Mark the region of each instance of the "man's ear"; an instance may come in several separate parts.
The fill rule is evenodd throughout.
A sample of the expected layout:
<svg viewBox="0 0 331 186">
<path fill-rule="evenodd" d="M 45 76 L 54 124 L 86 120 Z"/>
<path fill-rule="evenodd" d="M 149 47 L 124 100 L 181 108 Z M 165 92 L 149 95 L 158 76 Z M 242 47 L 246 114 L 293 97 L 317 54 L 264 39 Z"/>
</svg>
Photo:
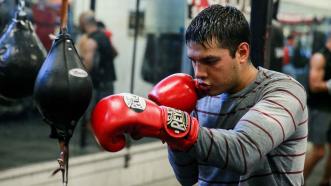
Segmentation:
<svg viewBox="0 0 331 186">
<path fill-rule="evenodd" d="M 243 42 L 239 44 L 236 54 L 241 64 L 242 63 L 247 62 L 249 58 L 250 52 L 250 47 L 248 43 L 247 42 Z"/>
</svg>

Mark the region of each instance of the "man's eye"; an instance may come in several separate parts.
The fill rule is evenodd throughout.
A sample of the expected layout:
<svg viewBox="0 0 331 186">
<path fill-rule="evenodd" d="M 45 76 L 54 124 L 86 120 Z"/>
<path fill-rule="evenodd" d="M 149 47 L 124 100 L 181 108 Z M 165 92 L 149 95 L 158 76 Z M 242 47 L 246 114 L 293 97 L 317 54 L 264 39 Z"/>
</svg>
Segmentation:
<svg viewBox="0 0 331 186">
<path fill-rule="evenodd" d="M 216 59 L 212 59 L 208 60 L 205 60 L 204 63 L 207 64 L 213 64 L 217 63 L 218 60 Z"/>
</svg>

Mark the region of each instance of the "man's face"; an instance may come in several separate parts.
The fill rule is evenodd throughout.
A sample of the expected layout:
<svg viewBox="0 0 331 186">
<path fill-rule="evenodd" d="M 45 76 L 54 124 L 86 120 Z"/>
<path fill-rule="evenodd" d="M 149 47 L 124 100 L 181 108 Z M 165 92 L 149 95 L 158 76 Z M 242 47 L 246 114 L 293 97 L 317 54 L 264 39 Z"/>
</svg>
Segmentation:
<svg viewBox="0 0 331 186">
<path fill-rule="evenodd" d="M 239 76 L 240 78 L 239 69 L 239 61 L 237 57 L 237 51 L 236 53 L 236 57 L 232 58 L 228 49 L 219 48 L 216 42 L 206 48 L 201 45 L 194 42 L 189 42 L 187 46 L 188 52 L 188 56 L 191 60 L 194 69 L 195 77 L 199 80 L 199 84 L 203 89 L 207 90 L 207 95 L 214 96 L 226 92 L 233 93 L 239 85 Z"/>
<path fill-rule="evenodd" d="M 85 27 L 85 25 L 82 17 L 80 18 L 79 19 L 79 27 L 82 33 L 85 33 L 86 32 Z"/>
</svg>

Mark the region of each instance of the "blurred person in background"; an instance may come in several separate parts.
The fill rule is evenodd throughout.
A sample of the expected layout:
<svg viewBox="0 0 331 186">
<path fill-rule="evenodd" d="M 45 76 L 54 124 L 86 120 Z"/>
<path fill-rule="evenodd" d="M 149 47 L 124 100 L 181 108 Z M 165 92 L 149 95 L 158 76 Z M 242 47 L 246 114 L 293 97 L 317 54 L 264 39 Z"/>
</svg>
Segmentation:
<svg viewBox="0 0 331 186">
<path fill-rule="evenodd" d="M 271 37 L 270 35 L 272 45 L 270 47 L 270 64 L 269 69 L 272 70 L 279 72 L 282 72 L 282 66 L 284 54 L 284 40 L 283 31 L 281 27 L 278 22 L 273 22 L 272 26 L 271 27 Z"/>
<path fill-rule="evenodd" d="M 110 40 L 109 36 L 106 35 L 104 31 L 98 27 L 97 21 L 93 12 L 91 11 L 86 11 L 81 14 L 79 18 L 79 27 L 82 33 L 82 34 L 78 42 L 78 48 L 82 61 L 90 75 L 92 79 L 94 89 L 93 94 L 93 98 L 90 105 L 82 119 L 83 124 L 82 137 L 83 138 L 85 132 L 84 127 L 89 126 L 90 121 L 90 117 L 91 111 L 96 102 L 102 98 L 110 95 L 114 93 L 114 82 L 116 79 L 116 73 L 114 64 L 114 60 L 117 55 L 117 51 L 115 51 Z M 83 139 L 81 142 L 81 147 L 85 146 Z"/>
<path fill-rule="evenodd" d="M 110 38 L 106 35 L 104 31 L 99 28 L 93 12 L 88 11 L 80 14 L 79 22 L 80 28 L 83 34 L 79 47 L 81 51 L 81 56 L 84 64 L 87 69 L 90 73 L 93 81 L 94 87 L 97 89 L 98 99 L 108 95 L 113 94 L 114 90 L 113 83 L 116 79 L 116 75 L 114 63 L 114 59 L 117 55 L 117 51 L 113 49 L 112 43 L 110 42 Z"/>
<path fill-rule="evenodd" d="M 112 41 L 112 38 L 113 34 L 110 29 L 106 28 L 106 25 L 101 21 L 97 21 L 97 25 L 99 29 L 105 33 L 105 34 L 109 39 L 111 47 L 112 52 L 111 53 L 112 57 L 110 58 L 113 60 L 117 57 L 118 53 L 118 52 L 114 45 Z"/>
<path fill-rule="evenodd" d="M 284 54 L 282 72 L 291 76 L 299 82 L 306 88 L 307 88 L 308 70 L 309 57 L 311 56 L 310 52 L 305 48 L 303 43 L 302 40 L 304 38 L 303 35 L 298 35 L 298 33 L 292 33 L 287 37 L 286 42 L 284 49 Z"/>
<path fill-rule="evenodd" d="M 327 147 L 329 150 L 323 176 L 319 186 L 330 185 L 331 173 L 331 104 L 330 106 L 331 100 L 331 35 L 329 35 L 326 42 L 325 46 L 318 52 L 314 54 L 311 58 L 310 62 L 309 79 L 309 88 L 308 105 L 310 109 L 309 135 L 308 136 L 309 141 L 313 144 L 312 148 L 307 154 L 305 163 L 304 176 L 306 180 L 314 168 L 319 161 L 325 156 L 326 152 L 325 148 Z"/>
<path fill-rule="evenodd" d="M 282 72 L 291 76 L 295 78 L 295 69 L 293 65 L 294 54 L 295 48 L 295 38 L 293 34 L 289 34 L 291 35 L 287 36 L 285 45 L 284 49 L 284 53 L 283 62 Z"/>
</svg>

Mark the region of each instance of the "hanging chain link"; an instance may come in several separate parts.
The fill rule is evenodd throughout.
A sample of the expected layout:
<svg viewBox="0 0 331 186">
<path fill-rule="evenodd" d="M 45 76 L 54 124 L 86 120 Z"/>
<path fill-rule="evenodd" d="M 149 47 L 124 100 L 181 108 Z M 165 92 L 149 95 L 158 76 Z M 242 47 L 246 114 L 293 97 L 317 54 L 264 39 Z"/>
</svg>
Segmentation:
<svg viewBox="0 0 331 186">
<path fill-rule="evenodd" d="M 25 8 L 25 0 L 19 0 L 18 4 L 18 8 L 20 12 L 21 11 Z"/>
</svg>

